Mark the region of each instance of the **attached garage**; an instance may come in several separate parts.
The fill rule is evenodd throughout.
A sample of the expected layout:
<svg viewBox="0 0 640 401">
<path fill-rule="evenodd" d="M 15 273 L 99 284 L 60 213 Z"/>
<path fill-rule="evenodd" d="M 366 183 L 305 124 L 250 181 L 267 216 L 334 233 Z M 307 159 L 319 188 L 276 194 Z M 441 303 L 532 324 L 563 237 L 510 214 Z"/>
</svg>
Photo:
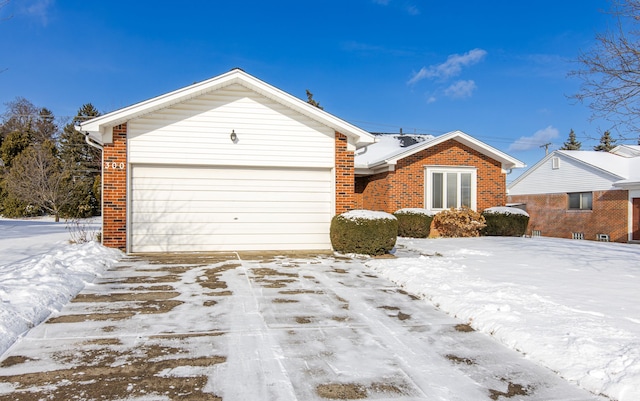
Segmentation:
<svg viewBox="0 0 640 401">
<path fill-rule="evenodd" d="M 329 229 L 332 215 L 354 208 L 354 151 L 375 141 L 370 134 L 235 68 L 228 73 L 96 118 L 80 125 L 77 129 L 85 134 L 88 142 L 103 148 L 103 244 L 125 250 L 130 253 L 231 251 L 238 250 L 299 250 L 330 249 Z"/>
<path fill-rule="evenodd" d="M 221 167 L 195 167 L 136 165 L 132 167 L 131 232 L 131 252 L 201 251 L 218 250 L 329 249 L 329 222 L 333 215 L 333 179 L 331 169 L 257 168 Z"/>
</svg>

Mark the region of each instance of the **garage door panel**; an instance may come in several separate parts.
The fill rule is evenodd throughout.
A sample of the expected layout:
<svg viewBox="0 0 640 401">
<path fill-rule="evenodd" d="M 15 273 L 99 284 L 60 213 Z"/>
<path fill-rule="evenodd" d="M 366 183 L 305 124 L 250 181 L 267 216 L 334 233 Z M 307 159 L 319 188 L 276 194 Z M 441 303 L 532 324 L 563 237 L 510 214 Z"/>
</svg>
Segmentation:
<svg viewBox="0 0 640 401">
<path fill-rule="evenodd" d="M 280 182 L 268 181 L 263 178 L 253 177 L 242 179 L 228 180 L 230 179 L 218 179 L 214 177 L 207 177 L 199 179 L 186 177 L 182 179 L 175 178 L 171 179 L 159 177 L 150 179 L 151 178 L 140 179 L 136 185 L 137 188 L 143 189 L 162 190 L 162 189 L 169 190 L 179 187 L 189 191 L 198 191 L 207 190 L 207 186 L 212 180 L 216 180 L 216 187 L 225 191 L 236 190 L 240 191 L 245 190 L 244 181 L 252 182 L 253 189 L 257 191 L 265 190 L 274 191 L 291 191 L 292 185 L 287 183 L 291 183 L 296 189 L 301 190 L 307 189 L 312 191 L 316 191 L 321 188 L 328 189 L 331 184 L 323 180 L 284 179 Z"/>
<path fill-rule="evenodd" d="M 322 213 L 306 213 L 284 212 L 282 211 L 278 213 L 226 213 L 222 212 L 208 213 L 195 213 L 191 212 L 183 213 L 171 213 L 164 217 L 160 223 L 157 219 L 157 214 L 153 213 L 138 213 L 133 222 L 140 231 L 145 225 L 164 224 L 186 224 L 190 223 L 205 224 L 220 224 L 227 223 L 236 225 L 274 223 L 272 224 L 289 223 L 294 224 L 302 222 L 307 223 L 326 223 L 326 214 Z"/>
<path fill-rule="evenodd" d="M 195 201 L 191 204 L 185 203 L 181 206 L 175 204 L 171 205 L 171 213 L 196 213 L 200 214 L 215 213 L 262 213 L 325 213 L 320 211 L 326 204 L 326 202 L 320 202 L 315 199 L 314 202 L 300 202 L 284 204 L 277 202 L 263 202 L 259 211 L 256 211 L 255 206 L 252 202 L 246 201 L 236 201 L 230 205 L 229 203 L 212 206 L 212 202 L 202 201 Z M 139 209 L 145 212 L 138 212 L 138 215 L 150 213 L 151 214 L 160 213 L 169 211 L 169 204 L 165 201 L 154 201 L 143 200 L 137 201 Z"/>
<path fill-rule="evenodd" d="M 137 234 L 146 236 L 153 235 L 157 237 L 167 237 L 167 241 L 173 236 L 191 236 L 195 237 L 200 236 L 225 235 L 240 235 L 245 234 L 249 236 L 287 235 L 291 235 L 297 231 L 306 234 L 319 234 L 326 233 L 326 228 L 319 224 L 295 223 L 287 226 L 263 223 L 263 224 L 248 223 L 244 224 L 224 223 L 220 223 L 215 225 L 200 223 L 182 223 L 172 224 L 171 228 L 161 228 L 156 225 L 147 223 L 139 226 Z M 268 240 L 265 236 L 264 241 Z"/>
<path fill-rule="evenodd" d="M 255 208 L 255 202 L 273 202 L 282 203 L 284 196 L 290 202 L 307 202 L 317 200 L 320 196 L 322 201 L 330 201 L 332 197 L 325 193 L 319 192 L 268 191 L 260 190 L 253 192 L 220 192 L 225 190 L 214 188 L 208 191 L 189 191 L 180 189 L 179 192 L 163 190 L 159 191 L 152 191 L 148 190 L 132 197 L 134 201 L 138 200 L 145 201 L 149 198 L 148 192 L 152 192 L 155 200 L 160 199 L 164 201 L 181 202 L 188 204 L 195 201 L 202 201 L 211 202 L 212 209 L 217 206 L 214 202 L 227 202 L 231 201 L 236 202 L 247 201 L 252 203 Z M 177 202 L 175 206 L 181 206 Z"/>
<path fill-rule="evenodd" d="M 242 250 L 330 249 L 329 228 L 333 210 L 333 191 L 331 169 L 303 169 L 217 168 L 135 165 L 132 169 L 131 238 L 131 252 L 193 251 Z"/>
<path fill-rule="evenodd" d="M 281 248 L 282 244 L 282 238 L 266 238 L 259 236 L 255 236 L 255 238 L 249 238 L 245 235 L 228 235 L 221 239 L 217 244 L 220 250 L 235 251 L 258 250 L 302 250 L 327 249 L 325 238 L 325 234 L 320 235 L 298 234 L 287 239 L 287 248 Z M 143 244 L 135 245 L 139 250 L 135 252 L 184 252 L 187 247 L 189 252 L 203 252 L 212 251 L 211 246 L 208 236 L 202 236 L 194 237 L 191 235 L 186 236 L 179 236 L 173 237 L 169 242 L 165 237 L 157 238 L 151 238 Z M 251 242 L 248 246 L 247 242 Z"/>
<path fill-rule="evenodd" d="M 157 178 L 162 180 L 175 179 L 181 182 L 185 180 L 202 180 L 217 179 L 222 181 L 253 180 L 257 180 L 274 179 L 273 168 L 243 168 L 234 166 L 230 167 L 218 166 L 214 168 L 207 166 L 191 166 L 187 167 L 179 166 L 137 165 L 135 167 L 138 171 L 138 177 L 143 182 L 147 179 Z M 313 169 L 292 169 L 287 169 L 286 176 L 280 177 L 284 180 L 294 180 L 305 181 L 315 178 L 309 176 L 308 172 Z M 188 175 L 185 175 L 185 167 L 188 171 Z M 321 171 L 321 169 L 316 169 L 316 171 Z M 279 169 L 283 171 L 286 169 Z"/>
</svg>

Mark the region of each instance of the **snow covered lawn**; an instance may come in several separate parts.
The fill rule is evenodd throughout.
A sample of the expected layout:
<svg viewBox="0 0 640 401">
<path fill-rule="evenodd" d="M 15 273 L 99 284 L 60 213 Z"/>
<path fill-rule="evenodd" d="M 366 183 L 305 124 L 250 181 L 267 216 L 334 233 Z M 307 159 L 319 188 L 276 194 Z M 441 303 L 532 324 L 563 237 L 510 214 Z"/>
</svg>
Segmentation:
<svg viewBox="0 0 640 401">
<path fill-rule="evenodd" d="M 489 334 L 504 344 L 523 353 L 533 360 L 557 372 L 563 377 L 596 394 L 604 394 L 616 400 L 640 400 L 640 246 L 634 245 L 542 238 L 517 238 L 483 237 L 450 239 L 399 239 L 397 259 L 378 259 L 367 261 L 366 265 L 381 275 L 402 286 L 409 292 L 424 298 L 448 313 L 469 322 L 475 329 Z"/>
<path fill-rule="evenodd" d="M 468 322 L 476 329 L 494 337 L 498 341 L 526 355 L 529 359 L 549 368 L 568 380 L 596 394 L 602 394 L 619 401 L 640 400 L 640 246 L 542 238 L 487 238 L 421 240 L 415 239 L 399 239 L 395 259 L 357 259 L 343 262 L 340 268 L 358 270 L 364 265 L 453 316 Z M 0 355 L 25 332 L 43 321 L 51 312 L 58 311 L 85 286 L 90 283 L 122 255 L 119 251 L 104 248 L 94 243 L 74 245 L 68 243 L 69 236 L 64 222 L 0 220 Z M 358 311 L 357 299 L 363 298 L 362 290 L 355 287 L 342 294 L 342 298 L 352 298 L 352 311 Z M 246 283 L 246 278 L 238 277 L 229 282 Z M 317 267 L 310 265 L 306 270 L 310 277 Z M 329 315 L 344 311 L 337 307 Z M 285 260 L 278 260 L 282 266 L 290 264 Z M 343 349 L 338 355 L 352 355 Z"/>
<path fill-rule="evenodd" d="M 16 341 L 19 336 L 43 321 L 54 311 L 58 311 L 71 299 L 107 267 L 114 262 L 122 255 L 119 251 L 105 248 L 94 242 L 78 245 L 69 243 L 70 235 L 65 222 L 54 223 L 52 219 L 38 219 L 20 220 L 0 218 L 0 356 Z M 89 221 L 86 225 L 86 229 L 98 229 L 97 223 Z"/>
</svg>

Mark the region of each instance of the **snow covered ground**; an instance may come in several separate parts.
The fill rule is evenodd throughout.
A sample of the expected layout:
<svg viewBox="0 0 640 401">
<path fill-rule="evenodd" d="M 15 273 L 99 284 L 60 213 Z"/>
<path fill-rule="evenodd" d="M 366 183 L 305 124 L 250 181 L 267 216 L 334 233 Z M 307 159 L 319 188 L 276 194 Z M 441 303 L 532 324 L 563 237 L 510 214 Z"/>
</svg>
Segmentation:
<svg viewBox="0 0 640 401">
<path fill-rule="evenodd" d="M 640 255 L 640 246 L 542 238 L 508 238 L 486 237 L 465 239 L 399 239 L 395 259 L 366 259 L 362 261 L 367 267 L 435 305 L 442 310 L 469 323 L 476 329 L 492 336 L 498 341 L 525 354 L 528 358 L 557 372 L 563 377 L 596 394 L 603 394 L 620 401 L 640 400 Z M 26 330 L 42 322 L 52 311 L 56 311 L 122 255 L 119 251 L 104 248 L 94 243 L 71 245 L 63 222 L 0 220 L 0 355 Z"/>
<path fill-rule="evenodd" d="M 0 219 L 0 356 L 21 335 L 44 320 L 54 311 L 58 311 L 101 272 L 121 256 L 119 251 L 105 248 L 94 242 L 82 244 L 70 244 L 71 235 L 65 222 L 54 223 L 52 219 L 34 219 L 26 220 Z M 85 224 L 85 229 L 97 229 L 96 221 L 90 221 Z"/>
<path fill-rule="evenodd" d="M 558 373 L 563 377 L 596 394 L 603 394 L 620 401 L 640 400 L 640 246 L 633 245 L 545 238 L 516 238 L 482 237 L 450 239 L 399 239 L 396 259 L 376 259 L 365 262 L 367 266 L 414 294 L 424 298 L 446 312 L 470 323 L 475 329 L 489 334 L 499 341 Z"/>
</svg>

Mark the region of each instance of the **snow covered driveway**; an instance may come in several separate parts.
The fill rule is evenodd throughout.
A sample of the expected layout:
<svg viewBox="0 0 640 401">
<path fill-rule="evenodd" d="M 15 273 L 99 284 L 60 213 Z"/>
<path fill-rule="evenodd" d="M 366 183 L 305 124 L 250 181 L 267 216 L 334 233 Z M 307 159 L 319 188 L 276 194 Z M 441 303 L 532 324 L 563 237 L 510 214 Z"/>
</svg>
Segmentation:
<svg viewBox="0 0 640 401">
<path fill-rule="evenodd" d="M 325 255 L 272 256 L 243 254 L 206 256 L 186 255 L 157 258 L 126 258 L 112 267 L 63 309 L 11 347 L 0 364 L 0 400 L 68 399 L 87 400 L 317 400 L 336 399 L 421 400 L 495 400 L 499 399 L 554 400 L 600 400 L 501 345 L 488 336 L 439 311 L 425 301 L 411 296 L 389 281 L 378 277 L 359 260 Z"/>
</svg>

